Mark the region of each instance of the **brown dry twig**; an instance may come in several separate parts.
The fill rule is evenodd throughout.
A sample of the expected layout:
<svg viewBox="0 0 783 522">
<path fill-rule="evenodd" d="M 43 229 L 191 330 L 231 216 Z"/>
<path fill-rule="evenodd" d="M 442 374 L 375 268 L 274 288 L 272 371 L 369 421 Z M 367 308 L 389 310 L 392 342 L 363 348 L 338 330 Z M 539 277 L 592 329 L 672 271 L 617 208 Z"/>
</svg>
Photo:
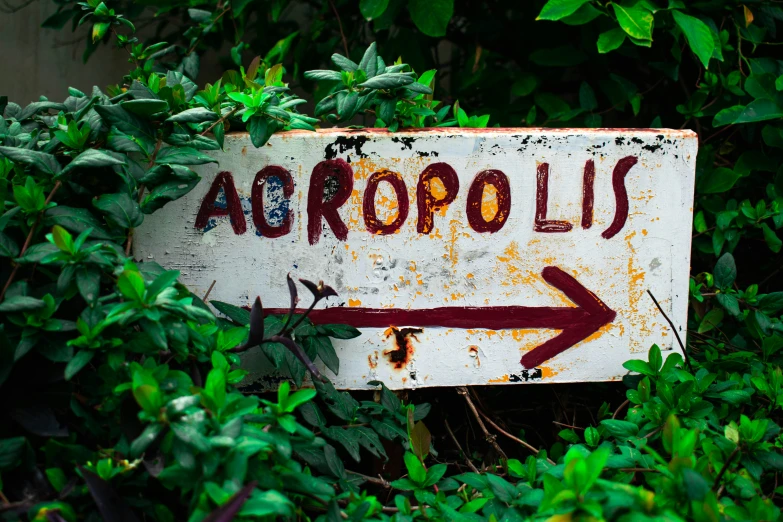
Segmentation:
<svg viewBox="0 0 783 522">
<path fill-rule="evenodd" d="M 482 417 L 494 428 L 507 437 L 522 445 L 536 455 L 540 454 L 539 450 L 528 443 L 504 430 L 501 428 L 485 414 L 483 412 L 479 412 Z M 553 465 L 556 465 L 556 463 L 547 457 L 548 462 Z"/>
<path fill-rule="evenodd" d="M 485 438 L 493 447 L 496 451 L 505 460 L 509 459 L 508 458 L 505 453 L 496 441 L 496 435 L 491 434 L 487 429 L 483 422 L 479 413 L 469 395 L 466 387 L 457 387 L 457 393 L 463 396 L 469 408 L 473 414 L 485 436 Z"/>
<path fill-rule="evenodd" d="M 477 469 L 463 449 L 452 430 L 447 419 L 444 419 L 445 425 L 450 437 L 460 452 L 464 457 L 467 465 L 474 473 L 480 474 L 480 471 Z"/>
</svg>

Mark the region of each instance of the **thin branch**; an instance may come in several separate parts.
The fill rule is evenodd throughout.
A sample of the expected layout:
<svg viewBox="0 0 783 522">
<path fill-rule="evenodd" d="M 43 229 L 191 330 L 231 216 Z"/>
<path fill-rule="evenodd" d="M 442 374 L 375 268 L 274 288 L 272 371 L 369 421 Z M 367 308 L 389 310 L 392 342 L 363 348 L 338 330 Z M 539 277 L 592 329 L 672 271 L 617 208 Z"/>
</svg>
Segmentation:
<svg viewBox="0 0 783 522">
<path fill-rule="evenodd" d="M 490 434 L 483 422 L 479 413 L 469 395 L 466 387 L 457 387 L 457 393 L 463 396 L 485 436 L 485 439 L 493 446 L 497 453 L 501 456 L 503 460 L 507 460 L 508 458 L 505 453 L 496 441 L 496 435 Z"/>
<path fill-rule="evenodd" d="M 213 280 L 207 291 L 204 296 L 203 300 L 206 304 L 208 302 L 208 298 L 212 290 L 216 283 L 216 280 Z"/>
<path fill-rule="evenodd" d="M 654 296 L 648 288 L 647 292 L 660 312 L 664 317 L 670 326 L 676 338 L 681 349 L 686 363 L 692 374 L 694 371 L 689 357 L 687 353 L 686 349 L 681 339 L 675 326 L 670 318 L 666 314 Z"/>
<path fill-rule="evenodd" d="M 147 166 L 147 170 L 151 169 L 155 163 L 157 155 L 162 145 L 162 139 L 159 138 L 151 155 Z M 135 232 L 135 228 L 129 229 L 125 250 L 125 255 L 129 257 Z M 143 184 L 139 186 L 138 203 L 141 204 L 144 195 L 145 187 Z"/>
<path fill-rule="evenodd" d="M 451 428 L 447 419 L 444 419 L 446 428 L 452 440 L 462 455 L 463 455 L 468 466 L 474 473 L 480 474 L 480 472 L 475 466 L 472 462 L 469 457 L 464 451 L 462 447 L 456 438 Z"/>
<path fill-rule="evenodd" d="M 625 400 L 615 411 L 612 417 L 612 419 L 616 419 L 618 415 L 622 409 L 630 404 L 630 400 Z"/>
<path fill-rule="evenodd" d="M 44 210 L 38 213 L 35 221 L 29 231 L 19 255 L 19 257 L 23 256 L 30 245 L 33 236 L 39 224 L 47 206 L 50 204 L 54 196 L 62 185 L 61 181 L 58 180 L 53 187 L 46 199 L 44 205 Z M 14 280 L 20 266 L 17 262 L 14 267 L 0 294 L 0 301 L 2 301 L 8 289 Z"/>
<path fill-rule="evenodd" d="M 715 490 L 717 489 L 723 476 L 734 458 L 739 452 L 739 446 L 736 446 L 726 461 L 716 477 L 712 489 Z"/>
<path fill-rule="evenodd" d="M 346 470 L 346 472 L 352 475 L 359 477 L 364 480 L 372 483 L 377 484 L 387 489 L 391 488 L 391 484 L 380 476 L 377 478 L 369 476 L 356 472 L 350 470 Z"/>
<path fill-rule="evenodd" d="M 528 443 L 511 434 L 504 430 L 493 421 L 485 414 L 483 412 L 479 412 L 482 417 L 494 428 L 507 437 L 522 445 L 532 452 L 536 455 L 540 454 L 539 450 Z M 551 464 L 556 466 L 556 463 L 547 457 L 547 461 Z"/>
<path fill-rule="evenodd" d="M 344 33 L 342 22 L 338 12 L 333 2 L 333 0 L 329 0 L 330 6 L 337 20 L 340 33 L 344 49 L 345 55 L 347 57 L 349 57 L 349 53 L 347 41 L 346 37 Z"/>
</svg>

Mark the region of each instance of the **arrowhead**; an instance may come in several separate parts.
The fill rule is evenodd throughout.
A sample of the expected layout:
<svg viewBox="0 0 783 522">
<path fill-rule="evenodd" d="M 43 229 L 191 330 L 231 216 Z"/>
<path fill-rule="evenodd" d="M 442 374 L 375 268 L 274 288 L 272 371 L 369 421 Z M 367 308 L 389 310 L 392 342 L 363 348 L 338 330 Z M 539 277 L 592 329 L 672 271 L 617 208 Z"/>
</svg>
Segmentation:
<svg viewBox="0 0 783 522">
<path fill-rule="evenodd" d="M 531 369 L 554 357 L 588 337 L 605 325 L 613 321 L 616 316 L 616 312 L 612 310 L 595 295 L 584 287 L 575 279 L 557 267 L 551 266 L 543 268 L 542 275 L 546 282 L 563 292 L 583 312 L 556 337 L 547 341 L 524 355 L 520 362 L 526 369 Z"/>
</svg>

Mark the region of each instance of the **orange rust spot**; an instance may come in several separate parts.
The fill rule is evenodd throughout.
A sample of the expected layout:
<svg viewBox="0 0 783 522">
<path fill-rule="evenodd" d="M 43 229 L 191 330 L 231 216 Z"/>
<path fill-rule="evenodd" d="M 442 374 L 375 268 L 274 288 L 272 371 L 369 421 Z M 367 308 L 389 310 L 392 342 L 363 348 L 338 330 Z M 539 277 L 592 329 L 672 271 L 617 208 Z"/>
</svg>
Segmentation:
<svg viewBox="0 0 783 522">
<path fill-rule="evenodd" d="M 243 147 L 241 150 L 241 153 L 244 157 L 247 153 L 247 148 L 248 147 L 244 146 Z"/>
<path fill-rule="evenodd" d="M 392 326 L 387 329 L 384 333 L 386 340 L 393 336 L 395 345 L 394 349 L 384 351 L 383 355 L 386 356 L 395 369 L 399 370 L 404 368 L 410 361 L 414 352 L 414 348 L 411 342 L 411 338 L 417 340 L 416 334 L 423 332 L 423 329 L 415 328 L 408 328 L 398 329 Z"/>
<path fill-rule="evenodd" d="M 510 376 L 506 374 L 498 378 L 492 379 L 489 380 L 488 383 L 508 383 L 510 380 Z"/>
<path fill-rule="evenodd" d="M 646 229 L 642 229 L 642 233 L 645 237 L 646 236 L 648 235 L 648 231 Z"/>
<path fill-rule="evenodd" d="M 349 298 L 348 301 L 348 305 L 351 307 L 356 307 L 361 306 L 362 303 L 361 300 L 357 299 L 353 299 Z"/>
<path fill-rule="evenodd" d="M 375 350 L 374 354 L 368 354 L 368 365 L 370 369 L 374 369 L 377 368 L 378 363 L 377 361 L 378 357 L 378 352 L 376 351 Z"/>
<path fill-rule="evenodd" d="M 547 378 L 552 377 L 558 374 L 560 372 L 557 370 L 555 370 L 550 367 L 541 366 L 540 369 L 542 373 L 542 378 Z"/>
<path fill-rule="evenodd" d="M 472 273 L 468 273 L 466 276 L 467 279 L 471 279 L 475 277 L 474 276 Z"/>
</svg>

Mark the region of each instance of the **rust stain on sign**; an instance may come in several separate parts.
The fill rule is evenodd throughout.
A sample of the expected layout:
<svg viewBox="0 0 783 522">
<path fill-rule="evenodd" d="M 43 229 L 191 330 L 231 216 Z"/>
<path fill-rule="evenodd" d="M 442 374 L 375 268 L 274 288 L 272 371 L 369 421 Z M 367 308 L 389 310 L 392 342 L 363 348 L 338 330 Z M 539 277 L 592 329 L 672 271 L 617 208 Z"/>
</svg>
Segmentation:
<svg viewBox="0 0 783 522">
<path fill-rule="evenodd" d="M 416 328 L 406 328 L 398 329 L 395 327 L 390 327 L 386 332 L 386 339 L 394 337 L 394 348 L 384 352 L 384 356 L 388 357 L 388 361 L 394 369 L 399 370 L 405 368 L 410 362 L 414 352 L 414 347 L 411 342 L 411 339 L 418 341 L 416 334 L 422 333 L 424 329 Z"/>
<path fill-rule="evenodd" d="M 390 388 L 505 383 L 617 380 L 625 373 L 621 363 L 655 343 L 670 350 L 674 337 L 645 292 L 651 290 L 680 330 L 685 327 L 694 175 L 697 139 L 692 132 L 661 129 L 428 129 L 390 133 L 376 129 L 281 133 L 273 136 L 267 147 L 254 148 L 246 134 L 226 135 L 224 151 L 209 152 L 220 163 L 193 167 L 204 179 L 191 193 L 147 217 L 134 242 L 134 256 L 177 270 L 194 292 L 203 292 L 216 279 L 211 298 L 247 306 L 260 294 L 269 310 L 287 307 L 286 273 L 329 282 L 340 295 L 323 301 L 311 317 L 315 323 L 352 323 L 363 331 L 359 338 L 332 341 L 341 362 L 339 375 L 330 376 L 338 388 L 363 388 L 368 380 L 383 380 Z M 243 363 L 257 380 L 269 373 L 261 357 L 249 352 Z"/>
</svg>

